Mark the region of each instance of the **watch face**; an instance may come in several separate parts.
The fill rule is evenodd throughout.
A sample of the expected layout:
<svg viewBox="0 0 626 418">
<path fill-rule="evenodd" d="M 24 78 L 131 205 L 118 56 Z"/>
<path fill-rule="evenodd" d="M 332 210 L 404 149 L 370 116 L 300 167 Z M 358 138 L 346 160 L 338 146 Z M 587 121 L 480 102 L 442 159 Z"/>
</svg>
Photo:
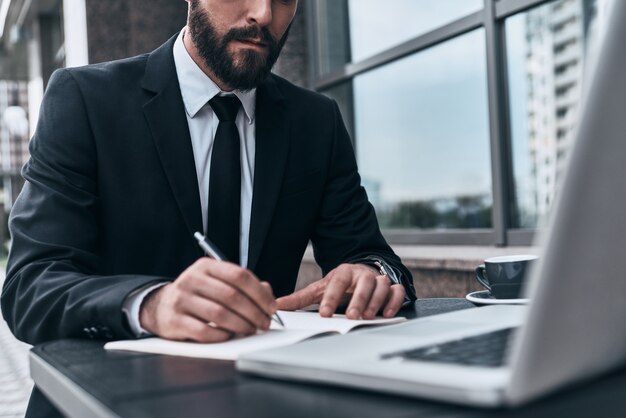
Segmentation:
<svg viewBox="0 0 626 418">
<path fill-rule="evenodd" d="M 382 262 L 383 261 L 377 260 L 374 263 L 377 267 L 379 271 L 380 275 L 389 276 L 386 269 Z"/>
</svg>

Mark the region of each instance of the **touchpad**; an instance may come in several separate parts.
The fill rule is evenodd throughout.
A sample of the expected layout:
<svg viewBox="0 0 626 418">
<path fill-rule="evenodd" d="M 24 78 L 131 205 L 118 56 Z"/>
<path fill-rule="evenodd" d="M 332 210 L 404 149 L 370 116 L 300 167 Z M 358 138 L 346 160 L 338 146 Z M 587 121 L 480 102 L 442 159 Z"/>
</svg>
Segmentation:
<svg viewBox="0 0 626 418">
<path fill-rule="evenodd" d="M 400 324 L 378 327 L 365 331 L 369 334 L 386 335 L 411 336 L 416 336 L 425 335 L 430 336 L 455 332 L 464 329 L 468 329 L 468 323 L 461 323 L 441 321 L 435 321 L 425 320 L 417 321 L 413 320 Z"/>
</svg>

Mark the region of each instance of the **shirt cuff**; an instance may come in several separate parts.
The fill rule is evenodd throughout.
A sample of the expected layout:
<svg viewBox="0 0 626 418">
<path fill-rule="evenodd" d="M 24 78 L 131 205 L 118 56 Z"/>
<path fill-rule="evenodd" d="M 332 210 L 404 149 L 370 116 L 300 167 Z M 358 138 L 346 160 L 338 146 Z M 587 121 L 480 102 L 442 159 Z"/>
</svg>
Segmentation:
<svg viewBox="0 0 626 418">
<path fill-rule="evenodd" d="M 126 298 L 121 309 L 127 318 L 129 326 L 133 334 L 138 338 L 152 335 L 141 326 L 139 317 L 141 305 L 145 297 L 154 290 L 167 284 L 170 282 L 161 282 L 163 283 L 153 284 L 140 288 L 130 293 Z"/>
</svg>

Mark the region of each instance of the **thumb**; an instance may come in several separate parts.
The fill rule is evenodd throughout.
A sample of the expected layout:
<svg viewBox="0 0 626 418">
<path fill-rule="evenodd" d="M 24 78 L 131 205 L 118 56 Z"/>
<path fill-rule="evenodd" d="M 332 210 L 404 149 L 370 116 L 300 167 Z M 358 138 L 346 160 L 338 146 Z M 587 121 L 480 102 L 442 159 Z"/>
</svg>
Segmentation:
<svg viewBox="0 0 626 418">
<path fill-rule="evenodd" d="M 310 305 L 318 303 L 321 301 L 323 294 L 323 288 L 321 292 L 321 281 L 318 281 L 287 296 L 281 297 L 276 300 L 279 310 L 286 310 L 291 311 L 303 308 Z"/>
</svg>

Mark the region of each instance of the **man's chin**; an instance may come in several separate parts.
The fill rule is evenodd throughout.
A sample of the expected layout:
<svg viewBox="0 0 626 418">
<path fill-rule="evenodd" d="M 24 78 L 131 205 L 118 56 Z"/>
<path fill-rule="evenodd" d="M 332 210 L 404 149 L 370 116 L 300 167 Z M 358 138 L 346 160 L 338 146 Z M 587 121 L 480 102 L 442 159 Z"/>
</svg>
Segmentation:
<svg viewBox="0 0 626 418">
<path fill-rule="evenodd" d="M 236 71 L 243 73 L 249 73 L 253 74 L 262 72 L 267 64 L 267 57 L 259 54 L 252 51 L 244 51 L 240 54 L 237 54 L 236 59 L 233 60 L 233 66 Z"/>
<path fill-rule="evenodd" d="M 267 48 L 262 49 L 255 46 L 244 45 L 240 44 L 242 46 L 238 46 L 235 48 L 229 48 L 233 64 L 237 67 L 248 66 L 252 64 L 259 66 L 265 66 L 269 54 Z"/>
<path fill-rule="evenodd" d="M 235 89 L 244 90 L 249 90 L 255 87 L 266 78 L 270 71 L 267 68 L 268 57 L 249 48 L 242 48 L 234 51 L 231 46 L 228 50 L 230 61 L 230 67 L 225 73 L 217 72 L 218 77 L 222 74 L 223 81 L 231 87 Z"/>
</svg>

